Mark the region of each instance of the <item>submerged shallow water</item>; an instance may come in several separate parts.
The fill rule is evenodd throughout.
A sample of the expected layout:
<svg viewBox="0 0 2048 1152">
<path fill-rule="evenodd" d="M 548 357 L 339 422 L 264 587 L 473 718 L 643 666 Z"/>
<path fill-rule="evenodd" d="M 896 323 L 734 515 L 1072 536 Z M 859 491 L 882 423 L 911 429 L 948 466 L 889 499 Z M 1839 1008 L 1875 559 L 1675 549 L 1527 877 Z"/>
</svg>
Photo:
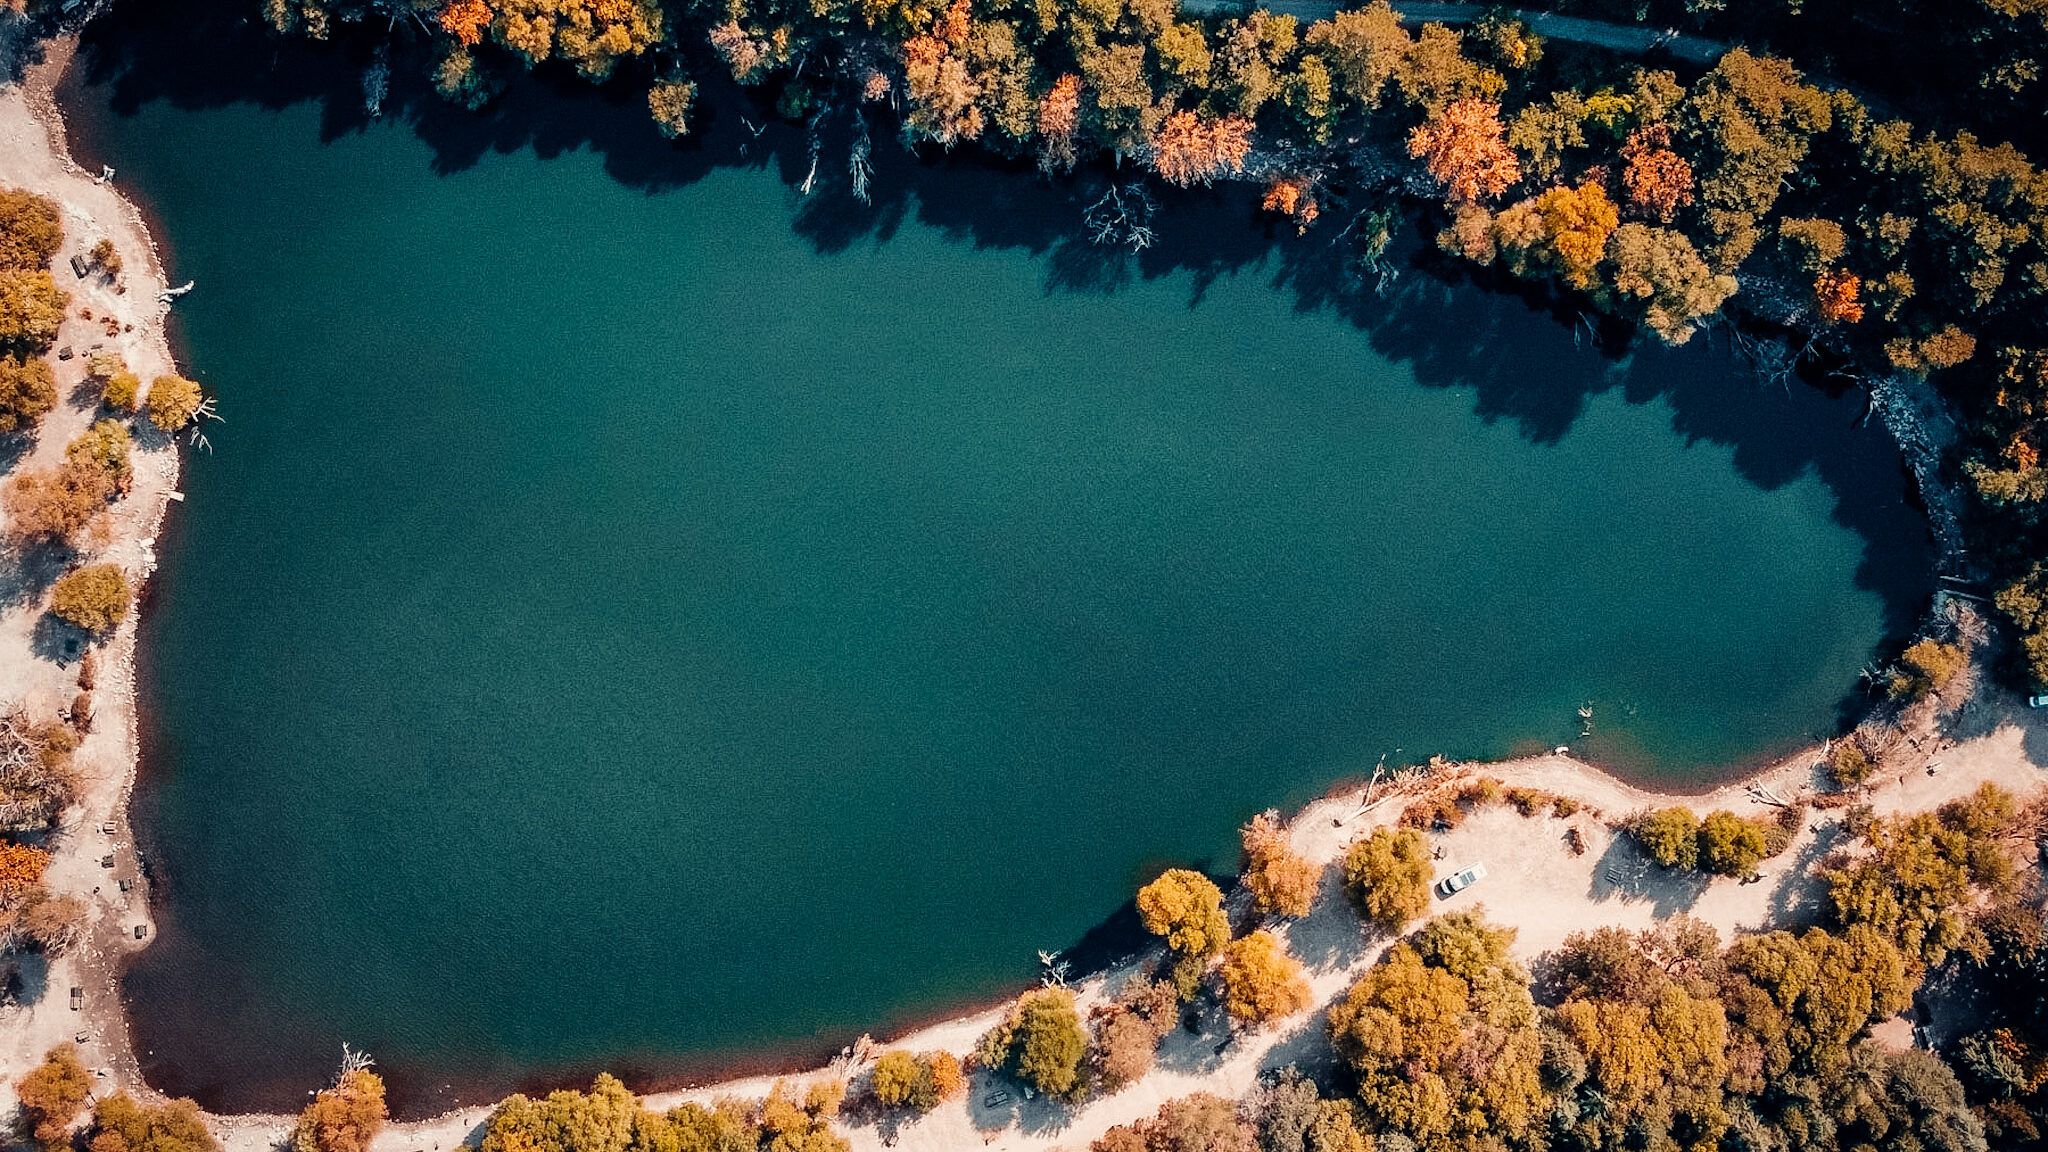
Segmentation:
<svg viewBox="0 0 2048 1152">
<path fill-rule="evenodd" d="M 222 1108 L 291 1107 L 326 1076 L 342 1040 L 375 1053 L 413 1114 L 599 1065 L 673 1076 L 754 1054 L 816 1050 L 1015 986 L 1041 949 L 1076 944 L 1164 860 L 1232 868 L 1237 823 L 1389 761 L 1496 756 L 1568 741 L 1638 780 L 1703 788 L 1771 751 L 1832 729 L 1863 664 L 1924 592 L 1924 526 L 1904 503 L 1897 459 L 1850 400 L 1764 389 L 1709 346 L 1606 358 L 1524 304 L 1410 270 L 1390 298 L 1328 302 L 1316 257 L 1328 235 L 1269 240 L 1236 190 L 1168 203 L 1159 250 L 1120 267 L 1076 243 L 1072 194 L 1014 173 L 922 167 L 884 145 L 874 210 L 793 193 L 791 148 L 719 120 L 682 152 L 630 135 L 642 112 L 537 92 L 476 126 L 353 124 L 328 105 L 196 80 L 182 88 L 116 25 L 94 82 L 71 93 L 92 162 L 110 161 L 158 217 L 173 279 L 200 285 L 176 310 L 183 352 L 226 416 L 192 463 L 142 637 L 151 727 L 142 796 L 164 928 L 126 980 L 152 1082 Z M 1579 742 L 1576 707 L 1591 701 L 1596 735 Z"/>
</svg>

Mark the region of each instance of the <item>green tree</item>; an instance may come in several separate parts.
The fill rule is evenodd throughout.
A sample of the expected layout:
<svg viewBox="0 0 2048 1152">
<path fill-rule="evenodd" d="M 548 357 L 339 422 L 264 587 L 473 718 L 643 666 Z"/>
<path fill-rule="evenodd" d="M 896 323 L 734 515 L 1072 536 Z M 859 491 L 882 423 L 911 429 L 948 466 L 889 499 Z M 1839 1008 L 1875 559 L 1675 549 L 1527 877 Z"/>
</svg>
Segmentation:
<svg viewBox="0 0 2048 1152">
<path fill-rule="evenodd" d="M 1048 987 L 1027 991 L 1013 1005 L 1005 1019 L 985 1034 L 977 1044 L 976 1059 L 982 1066 L 1008 1070 L 1038 1090 L 1052 1096 L 1067 1096 L 1086 1086 L 1080 1075 L 1089 1040 L 1074 1006 L 1074 995 L 1064 988 Z"/>
<path fill-rule="evenodd" d="M 1693 868 L 1698 862 L 1700 822 L 1688 808 L 1672 807 L 1641 814 L 1628 823 L 1627 831 L 1659 865 L 1666 867 Z"/>
<path fill-rule="evenodd" d="M 876 1098 L 885 1105 L 895 1107 L 910 1105 L 917 1093 L 922 1072 L 915 1057 L 909 1051 L 894 1049 L 881 1054 L 871 1074 L 871 1087 Z"/>
<path fill-rule="evenodd" d="M 639 1108 L 636 1100 L 620 1081 L 608 1074 L 599 1075 L 588 1093 L 560 1089 L 537 1101 L 519 1093 L 502 1100 L 487 1121 L 480 1152 L 624 1152 L 632 1136 Z"/>
<path fill-rule="evenodd" d="M 1431 871 L 1427 842 L 1420 832 L 1412 828 L 1378 829 L 1352 844 L 1346 851 L 1344 863 L 1345 890 L 1365 920 L 1387 934 L 1397 934 L 1429 908 Z"/>
<path fill-rule="evenodd" d="M 1901 655 L 1899 669 L 1892 674 L 1888 686 L 1892 696 L 1919 699 L 1931 693 L 1940 693 L 1959 676 L 1968 665 L 1968 653 L 1959 645 L 1945 643 L 1929 638 L 1922 638 L 1907 648 Z"/>
<path fill-rule="evenodd" d="M 15 1085 L 22 1112 L 21 1125 L 25 1135 L 47 1150 L 65 1146 L 69 1128 L 83 1110 L 91 1094 L 91 1079 L 72 1044 L 66 1043 L 50 1049 L 41 1063 L 24 1075 Z M 6 194 L 0 194 L 0 206 L 4 206 Z"/>
<path fill-rule="evenodd" d="M 1769 853 L 1766 832 L 1762 826 L 1723 810 L 1716 810 L 1703 819 L 1699 831 L 1698 866 L 1701 870 L 1720 875 L 1737 877 L 1748 876 Z"/>
<path fill-rule="evenodd" d="M 99 633 L 109 631 L 124 619 L 130 603 L 130 589 L 119 565 L 103 563 L 78 568 L 59 578 L 52 589 L 51 612 L 61 619 L 89 632 Z"/>
</svg>

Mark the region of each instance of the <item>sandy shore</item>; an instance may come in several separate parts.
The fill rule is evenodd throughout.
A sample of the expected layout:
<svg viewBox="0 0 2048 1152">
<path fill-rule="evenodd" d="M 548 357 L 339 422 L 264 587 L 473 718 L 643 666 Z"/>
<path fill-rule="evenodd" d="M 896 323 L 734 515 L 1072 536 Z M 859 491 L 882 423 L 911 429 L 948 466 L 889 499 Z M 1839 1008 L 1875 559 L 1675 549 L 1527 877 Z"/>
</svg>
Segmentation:
<svg viewBox="0 0 2048 1152">
<path fill-rule="evenodd" d="M 1767 803 L 1754 788 L 1788 800 L 1816 790 L 1819 749 L 1806 749 L 1739 783 L 1702 796 L 1662 795 L 1635 788 L 1565 754 L 1486 766 L 1463 766 L 1393 786 L 1351 788 L 1310 805 L 1290 823 L 1295 848 L 1314 861 L 1333 862 L 1353 837 L 1395 819 L 1409 796 L 1479 773 L 1577 798 L 1587 807 L 1571 818 L 1522 817 L 1503 805 L 1481 810 L 1456 831 L 1438 835 L 1440 875 L 1483 858 L 1492 875 L 1440 909 L 1483 903 L 1492 919 L 1515 928 L 1525 960 L 1554 947 L 1570 932 L 1603 925 L 1638 927 L 1683 910 L 1731 934 L 1810 916 L 1818 896 L 1812 872 L 1838 835 L 1834 812 L 1812 811 L 1789 851 L 1766 864 L 1764 882 L 1748 884 L 1654 871 L 1606 821 L 1643 808 L 1676 803 L 1755 814 Z M 138 874 L 125 814 L 138 760 L 134 679 L 135 622 L 132 615 L 107 645 L 94 727 L 78 754 L 86 789 L 52 841 L 51 885 L 91 900 L 87 942 L 33 978 L 21 1005 L 0 1007 L 0 1107 L 12 1108 L 12 1081 L 51 1046 L 78 1035 L 101 1092 L 122 1088 L 146 1096 L 118 995 L 121 960 L 139 946 L 134 927 L 149 927 L 147 888 Z M 1369 940 L 1337 890 L 1332 869 L 1312 916 L 1278 928 L 1310 968 L 1316 1006 L 1262 1031 L 1234 1037 L 1219 1017 L 1167 1038 L 1156 1071 L 1122 1092 L 1070 1112 L 1039 1101 L 990 1104 L 995 1083 L 978 1073 L 968 1097 L 911 1124 L 853 1127 L 847 1133 L 859 1149 L 1079 1149 L 1110 1126 L 1148 1115 L 1163 1101 L 1197 1090 L 1242 1096 L 1265 1070 L 1322 1056 L 1321 1010 L 1377 958 L 1385 944 Z M 60 41 L 22 83 L 0 89 L 0 183 L 34 190 L 63 204 L 68 237 L 56 263 L 74 302 L 133 326 L 114 339 L 73 315 L 58 340 L 81 351 L 99 342 L 119 350 L 145 379 L 173 368 L 156 294 L 165 280 L 140 214 L 116 192 L 71 164 L 50 92 L 71 48 Z M 2048 725 L 2005 693 L 1957 690 L 1946 718 L 1929 705 L 1911 713 L 1868 799 L 1883 811 L 1923 810 L 1991 780 L 2023 793 L 2047 783 Z M 69 700 L 76 667 L 39 636 L 41 586 L 17 578 L 15 594 L 0 601 L 0 700 L 18 700 L 47 715 Z M 115 507 L 110 538 L 94 557 L 121 563 L 138 585 L 155 567 L 151 545 L 179 475 L 175 447 L 157 440 L 138 445 L 135 490 Z M 389 1126 L 376 1142 L 376 1152 L 438 1152 L 473 1140 L 489 1109 L 475 1106 L 428 1121 Z M 24 465 L 45 466 L 91 421 L 93 410 L 67 401 L 84 373 L 80 356 L 56 364 L 64 405 L 50 415 Z M 1000 1005 L 898 1038 L 903 1047 L 965 1052 L 1005 1009 Z M 215 1131 L 234 1152 L 274 1148 L 291 1128 L 290 1116 L 214 1116 Z M 111 238 L 127 261 L 126 292 L 69 276 L 67 260 L 102 237 Z M 773 1080 L 765 1077 L 650 1097 L 652 1107 L 724 1095 L 763 1096 Z M 1133 973 L 1130 967 L 1092 979 L 1079 989 L 1084 1007 Z M 71 987 L 84 988 L 84 1011 L 67 1007 Z M 1570 828 L 1584 840 L 1583 855 L 1566 847 Z"/>
<path fill-rule="evenodd" d="M 0 1008 L 0 1065 L 9 1081 L 52 1044 L 79 1037 L 87 1065 L 105 1071 L 104 1085 L 140 1082 L 117 989 L 122 956 L 148 942 L 136 938 L 137 925 L 151 935 L 146 883 L 140 874 L 127 821 L 127 803 L 138 759 L 134 661 L 137 613 L 132 611 L 102 650 L 93 723 L 75 758 L 83 777 L 82 793 L 48 843 L 53 855 L 45 878 L 53 889 L 86 898 L 90 910 L 82 944 L 43 969 L 37 957 L 25 965 L 23 1003 Z M 163 273 L 141 215 L 110 184 L 97 182 L 70 161 L 51 89 L 73 47 L 67 40 L 47 45 L 48 62 L 27 68 L 25 82 L 0 90 L 0 184 L 30 189 L 60 203 L 66 240 L 52 267 L 74 303 L 56 342 L 75 351 L 70 360 L 54 360 L 60 402 L 14 467 L 49 467 L 61 462 L 65 446 L 97 418 L 97 399 L 79 396 L 86 350 L 98 345 L 120 353 L 145 382 L 175 368 L 164 333 Z M 74 695 L 77 654 L 64 651 L 44 624 L 42 603 L 56 571 L 25 570 L 20 556 L 12 556 L 6 597 L 0 600 L 0 701 L 23 704 L 36 716 L 54 716 Z M 133 490 L 112 507 L 108 537 L 83 560 L 119 563 L 139 590 L 155 567 L 152 544 L 178 480 L 179 462 L 174 443 L 145 426 L 135 445 Z M 123 292 L 96 275 L 81 279 L 71 274 L 69 259 L 110 238 L 124 261 Z M 11 60 L 19 38 L 15 18 L 0 10 L 0 56 Z M 84 989 L 83 1011 L 69 1009 L 69 991 Z M 123 331 L 110 337 L 101 325 L 105 317 L 117 317 Z M 90 309 L 96 320 L 82 320 L 79 309 Z"/>
</svg>

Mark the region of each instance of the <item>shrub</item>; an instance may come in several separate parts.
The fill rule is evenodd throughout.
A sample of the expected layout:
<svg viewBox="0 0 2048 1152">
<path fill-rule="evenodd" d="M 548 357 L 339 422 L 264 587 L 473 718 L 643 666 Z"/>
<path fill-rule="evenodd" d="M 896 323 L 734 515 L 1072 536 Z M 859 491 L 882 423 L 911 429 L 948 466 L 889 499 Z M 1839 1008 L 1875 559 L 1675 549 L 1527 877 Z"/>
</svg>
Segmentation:
<svg viewBox="0 0 2048 1152">
<path fill-rule="evenodd" d="M 1288 954 L 1276 936 L 1261 930 L 1237 940 L 1226 949 L 1220 972 L 1224 990 L 1224 1004 L 1232 1019 L 1241 1023 L 1258 1024 L 1292 1014 L 1308 1007 L 1313 995 L 1302 973 L 1302 964 Z"/>
<path fill-rule="evenodd" d="M 0 432 L 11 432 L 31 427 L 56 406 L 57 398 L 54 375 L 48 363 L 39 356 L 22 357 L 9 355 L 0 357 Z"/>
<path fill-rule="evenodd" d="M 1321 870 L 1293 852 L 1284 829 L 1271 813 L 1261 813 L 1242 829 L 1243 878 L 1258 911 L 1290 918 L 1305 917 L 1312 908 Z"/>
<path fill-rule="evenodd" d="M 22 472 L 9 481 L 0 500 L 8 519 L 8 532 L 20 540 L 67 543 L 99 519 L 112 492 L 110 480 L 99 468 L 70 463 L 52 470 Z"/>
<path fill-rule="evenodd" d="M 0 270 L 36 270 L 45 268 L 61 247 L 63 236 L 58 206 L 48 198 L 23 190 L 0 190 Z"/>
<path fill-rule="evenodd" d="M 1640 815 L 1628 824 L 1627 831 L 1640 844 L 1656 863 L 1665 867 L 1692 868 L 1697 863 L 1699 822 L 1689 808 L 1672 807 Z"/>
<path fill-rule="evenodd" d="M 1728 811 L 1716 810 L 1704 819 L 1698 833 L 1698 868 L 1722 876 L 1747 876 L 1767 854 L 1766 830 L 1753 821 L 1745 820 Z"/>
<path fill-rule="evenodd" d="M 55 616 L 89 632 L 99 633 L 111 630 L 125 617 L 130 603 L 130 590 L 122 570 L 117 565 L 104 563 L 82 567 L 67 573 L 56 582 L 52 592 L 51 611 Z"/>
<path fill-rule="evenodd" d="M 1128 1007 L 1116 1004 L 1100 1012 L 1090 1050 L 1090 1063 L 1103 1091 L 1113 1093 L 1142 1077 L 1151 1070 L 1161 1035 L 1149 1021 Z"/>
<path fill-rule="evenodd" d="M 66 1043 L 50 1049 L 41 1063 L 24 1075 L 15 1085 L 22 1112 L 22 1126 L 28 1136 L 46 1149 L 56 1149 L 64 1145 L 69 1128 L 83 1110 L 90 1094 L 90 1078 L 73 1045 Z"/>
<path fill-rule="evenodd" d="M 147 397 L 148 417 L 152 424 L 167 432 L 173 432 L 183 427 L 194 418 L 201 406 L 201 391 L 196 383 L 181 376 L 169 374 L 156 377 L 152 382 Z"/>
<path fill-rule="evenodd" d="M 1089 1146 L 1092 1152 L 1252 1152 L 1256 1147 L 1255 1134 L 1238 1116 L 1236 1103 L 1204 1091 L 1164 1103 L 1154 1116 L 1132 1124 L 1113 1127 Z"/>
<path fill-rule="evenodd" d="M 123 269 L 123 261 L 118 251 L 110 239 L 102 238 L 93 247 L 90 254 L 92 261 L 108 276 L 118 276 Z"/>
<path fill-rule="evenodd" d="M 292 1152 L 365 1152 L 387 1118 L 384 1086 L 380 1077 L 364 1069 L 352 1069 L 343 1073 L 333 1087 L 321 1091 L 301 1114 L 290 1139 Z"/>
<path fill-rule="evenodd" d="M 1451 830 L 1461 824 L 1465 816 L 1465 810 L 1457 803 L 1455 798 L 1439 794 L 1414 801 L 1404 808 L 1398 823 L 1405 827 L 1421 830 Z"/>
<path fill-rule="evenodd" d="M 1579 800 L 1573 797 L 1560 795 L 1554 798 L 1552 805 L 1553 815 L 1559 818 L 1568 818 L 1580 811 L 1582 806 Z"/>
<path fill-rule="evenodd" d="M 1872 760 L 1856 740 L 1846 738 L 1833 745 L 1828 762 L 1828 773 L 1831 780 L 1838 788 L 1850 788 L 1860 785 L 1868 779 L 1873 770 Z"/>
<path fill-rule="evenodd" d="M 1506 790 L 1505 799 L 1522 817 L 1533 817 L 1545 809 L 1554 807 L 1557 798 L 1541 790 L 1518 787 L 1511 787 Z"/>
<path fill-rule="evenodd" d="M 101 419 L 66 447 L 67 460 L 97 468 L 106 476 L 113 492 L 127 492 L 132 482 L 131 449 L 132 441 L 125 427 L 115 420 Z"/>
<path fill-rule="evenodd" d="M 1384 932 L 1395 935 L 1429 907 L 1431 870 L 1427 844 L 1421 833 L 1411 828 L 1379 829 L 1352 844 L 1346 851 L 1344 870 L 1346 891 L 1363 918 Z"/>
</svg>

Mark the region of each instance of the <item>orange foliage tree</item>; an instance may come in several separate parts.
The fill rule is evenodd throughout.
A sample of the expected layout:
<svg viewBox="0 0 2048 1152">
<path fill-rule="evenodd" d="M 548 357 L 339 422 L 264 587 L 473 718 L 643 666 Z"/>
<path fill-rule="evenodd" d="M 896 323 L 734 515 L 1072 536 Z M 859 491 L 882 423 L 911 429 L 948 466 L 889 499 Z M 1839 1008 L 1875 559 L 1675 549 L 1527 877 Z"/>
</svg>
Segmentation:
<svg viewBox="0 0 2048 1152">
<path fill-rule="evenodd" d="M 463 46 L 475 46 L 481 41 L 483 29 L 492 21 L 493 13 L 484 0 L 451 0 L 440 11 L 438 21 L 441 27 L 456 38 Z"/>
<path fill-rule="evenodd" d="M 1856 274 L 1841 270 L 1827 270 L 1818 275 L 1814 285 L 1818 314 L 1825 323 L 1856 323 L 1864 317 L 1864 307 L 1860 300 L 1861 280 Z"/>
<path fill-rule="evenodd" d="M 380 1077 L 364 1068 L 352 1068 L 342 1073 L 333 1087 L 320 1092 L 302 1113 L 291 1139 L 292 1152 L 364 1152 L 387 1118 L 384 1086 Z"/>
<path fill-rule="evenodd" d="M 1607 242 L 1619 223 L 1618 212 L 1599 183 L 1589 182 L 1575 188 L 1552 188 L 1503 212 L 1496 223 L 1501 245 L 1513 255 L 1532 254 L 1557 267 L 1571 286 L 1583 290 L 1593 286 L 1595 269 L 1604 255 Z"/>
<path fill-rule="evenodd" d="M 1079 125 L 1080 78 L 1072 73 L 1059 76 L 1040 101 L 1037 117 L 1037 129 L 1044 142 L 1041 165 L 1049 170 L 1063 170 L 1071 168 L 1077 159 L 1074 138 Z"/>
<path fill-rule="evenodd" d="M 1311 909 L 1320 877 L 1320 870 L 1293 851 L 1286 832 L 1271 813 L 1261 813 L 1242 829 L 1243 876 L 1259 910 L 1291 918 L 1305 917 Z"/>
<path fill-rule="evenodd" d="M 1670 134 L 1666 126 L 1637 128 L 1621 152 L 1627 163 L 1622 176 L 1632 211 L 1662 223 L 1670 223 L 1678 210 L 1692 203 L 1694 196 L 1694 174 L 1689 163 L 1669 148 Z"/>
<path fill-rule="evenodd" d="M 1264 210 L 1278 212 L 1291 218 L 1302 232 L 1318 218 L 1319 206 L 1313 194 L 1314 181 L 1306 176 L 1275 176 L 1269 184 L 1262 203 Z"/>
<path fill-rule="evenodd" d="M 0 902 L 9 902 L 18 898 L 41 880 L 49 859 L 48 852 L 36 847 L 17 844 L 0 845 Z"/>
<path fill-rule="evenodd" d="M 1500 195 L 1521 176 L 1519 162 L 1505 141 L 1497 103 L 1475 99 L 1453 101 L 1442 113 L 1414 128 L 1407 144 L 1411 155 L 1425 160 L 1428 172 L 1444 186 L 1451 203 L 1469 204 Z"/>
<path fill-rule="evenodd" d="M 91 1080 L 73 1045 L 67 1043 L 49 1050 L 41 1063 L 16 1082 L 16 1089 L 29 1133 L 37 1143 L 48 1149 L 62 1148 L 67 1144 L 68 1131 L 90 1097 Z"/>
<path fill-rule="evenodd" d="M 1303 975 L 1301 963 L 1289 955 L 1276 936 L 1261 930 L 1233 942 L 1226 951 L 1220 970 L 1226 1008 L 1234 1020 L 1254 1025 L 1289 1015 L 1306 1008 L 1312 1000 L 1312 992 Z"/>
<path fill-rule="evenodd" d="M 1227 172 L 1242 172 L 1244 157 L 1249 153 L 1251 122 L 1243 117 L 1229 116 L 1206 122 L 1189 110 L 1170 115 L 1151 140 L 1154 168 L 1164 178 L 1183 187 L 1198 182 L 1205 183 Z"/>
</svg>

